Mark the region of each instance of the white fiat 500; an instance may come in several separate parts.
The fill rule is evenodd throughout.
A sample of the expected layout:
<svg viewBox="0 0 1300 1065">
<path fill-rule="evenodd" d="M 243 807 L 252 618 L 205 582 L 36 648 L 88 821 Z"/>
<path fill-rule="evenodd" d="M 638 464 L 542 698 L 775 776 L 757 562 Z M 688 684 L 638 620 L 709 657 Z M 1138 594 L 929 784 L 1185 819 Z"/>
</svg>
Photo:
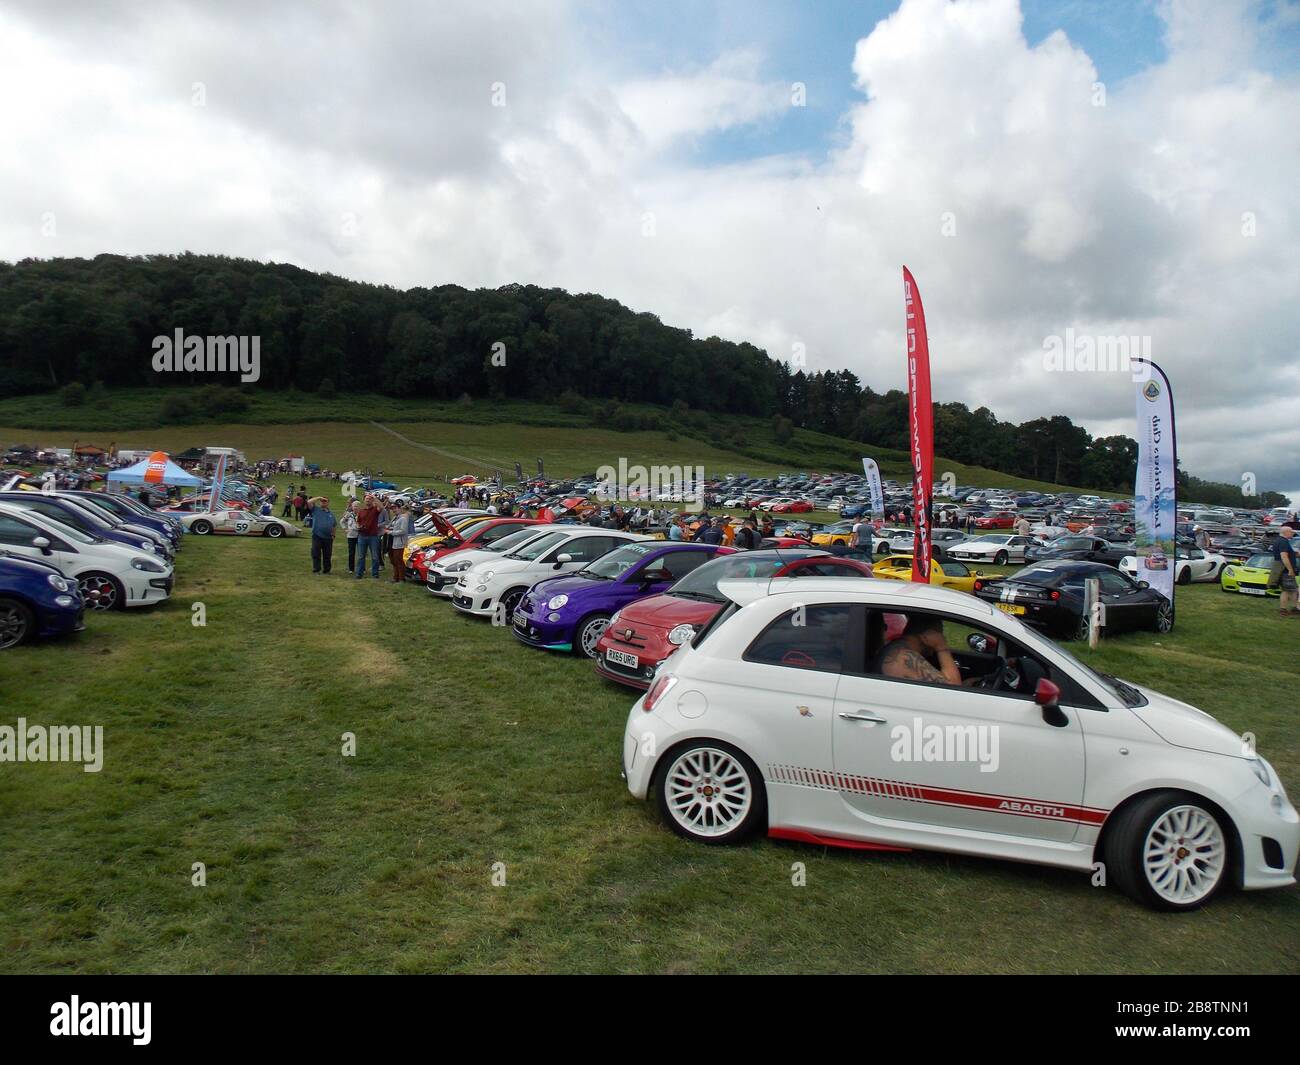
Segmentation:
<svg viewBox="0 0 1300 1065">
<path fill-rule="evenodd" d="M 466 613 L 489 618 L 500 608 L 508 619 L 525 592 L 537 581 L 577 570 L 625 543 L 651 538 L 605 528 L 571 524 L 535 538 L 496 559 L 476 563 L 458 577 L 452 597 L 453 606 Z"/>
<path fill-rule="evenodd" d="M 428 565 L 426 587 L 431 594 L 450 599 L 455 594 L 459 577 L 478 563 L 496 560 L 523 547 L 530 541 L 553 531 L 572 527 L 551 525 L 528 525 L 495 541 L 486 547 L 452 552 Z"/>
<path fill-rule="evenodd" d="M 1272 767 L 1230 730 L 1196 708 L 1092 669 L 1037 632 L 974 597 L 932 586 L 890 581 L 815 578 L 723 581 L 718 588 L 731 602 L 694 639 L 663 662 L 651 687 L 631 710 L 625 731 L 623 771 L 633 795 L 644 800 L 653 790 L 661 815 L 678 834 L 704 843 L 728 843 L 764 829 L 772 837 L 865 849 L 927 849 L 1046 864 L 1090 872 L 1103 862 L 1106 881 L 1152 907 L 1179 911 L 1202 905 L 1228 883 L 1253 889 L 1292 885 L 1300 842 L 1300 821 Z"/>
<path fill-rule="evenodd" d="M 89 609 L 105 610 L 156 604 L 169 598 L 173 587 L 173 566 L 164 556 L 95 537 L 53 518 L 8 503 L 0 503 L 0 550 L 56 566 L 64 577 L 76 581 Z"/>
</svg>

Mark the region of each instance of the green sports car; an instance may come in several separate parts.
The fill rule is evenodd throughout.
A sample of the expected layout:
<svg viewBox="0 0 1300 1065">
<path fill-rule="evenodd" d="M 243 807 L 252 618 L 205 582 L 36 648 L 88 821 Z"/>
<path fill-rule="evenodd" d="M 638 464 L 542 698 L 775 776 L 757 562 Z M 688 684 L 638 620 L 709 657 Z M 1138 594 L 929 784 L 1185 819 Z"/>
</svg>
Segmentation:
<svg viewBox="0 0 1300 1065">
<path fill-rule="evenodd" d="M 1236 562 L 1226 565 L 1221 572 L 1220 583 L 1223 591 L 1260 596 L 1269 595 L 1280 596 L 1280 588 L 1267 586 L 1273 561 L 1272 554 L 1261 553 L 1250 556 L 1243 562 Z"/>
</svg>

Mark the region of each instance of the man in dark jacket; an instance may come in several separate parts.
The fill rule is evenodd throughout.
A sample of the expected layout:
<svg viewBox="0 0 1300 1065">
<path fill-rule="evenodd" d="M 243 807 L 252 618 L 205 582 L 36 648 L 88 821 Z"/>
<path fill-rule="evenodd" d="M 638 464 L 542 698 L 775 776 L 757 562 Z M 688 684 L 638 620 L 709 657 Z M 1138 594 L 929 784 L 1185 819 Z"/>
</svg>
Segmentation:
<svg viewBox="0 0 1300 1065">
<path fill-rule="evenodd" d="M 317 497 L 310 511 L 312 573 L 331 573 L 332 551 L 337 521 L 336 517 L 330 509 L 327 498 Z"/>
</svg>

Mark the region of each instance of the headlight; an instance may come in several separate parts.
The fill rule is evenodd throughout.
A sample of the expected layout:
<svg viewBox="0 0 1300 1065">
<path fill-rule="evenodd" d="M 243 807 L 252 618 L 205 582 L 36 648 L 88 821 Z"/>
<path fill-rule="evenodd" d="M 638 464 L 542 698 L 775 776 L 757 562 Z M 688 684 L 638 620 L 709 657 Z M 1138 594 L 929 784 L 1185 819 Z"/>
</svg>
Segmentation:
<svg viewBox="0 0 1300 1065">
<path fill-rule="evenodd" d="M 75 604 L 75 600 L 72 596 L 66 595 L 60 595 L 55 599 L 56 604 L 61 607 L 70 607 Z"/>
<path fill-rule="evenodd" d="M 1268 769 L 1262 761 L 1256 757 L 1247 761 L 1258 780 L 1266 787 L 1271 787 L 1271 779 Z"/>
<path fill-rule="evenodd" d="M 693 626 L 689 624 L 682 624 L 675 627 L 669 632 L 668 637 L 669 642 L 677 646 L 683 645 L 690 641 L 695 634 L 695 630 Z"/>
<path fill-rule="evenodd" d="M 450 573 L 457 572 L 461 572 L 469 569 L 472 564 L 470 561 L 460 561 L 447 566 L 444 572 Z"/>
<path fill-rule="evenodd" d="M 566 594 L 561 594 L 551 598 L 547 604 L 548 609 L 553 610 L 558 610 L 568 603 L 568 597 Z"/>
<path fill-rule="evenodd" d="M 1235 576 L 1235 569 L 1230 566 L 1224 569 L 1223 574 L 1227 576 Z"/>
<path fill-rule="evenodd" d="M 151 553 L 155 552 L 156 549 L 154 543 L 147 541 L 141 541 L 140 548 Z"/>
<path fill-rule="evenodd" d="M 480 573 L 480 581 L 485 582 L 490 581 L 494 575 L 494 571 L 490 570 Z"/>
<path fill-rule="evenodd" d="M 59 592 L 67 592 L 70 588 L 69 582 L 64 578 L 57 574 L 49 574 L 47 577 L 48 583 Z"/>
<path fill-rule="evenodd" d="M 133 558 L 130 565 L 137 570 L 149 572 L 166 573 L 166 568 L 151 559 L 143 558 Z"/>
</svg>

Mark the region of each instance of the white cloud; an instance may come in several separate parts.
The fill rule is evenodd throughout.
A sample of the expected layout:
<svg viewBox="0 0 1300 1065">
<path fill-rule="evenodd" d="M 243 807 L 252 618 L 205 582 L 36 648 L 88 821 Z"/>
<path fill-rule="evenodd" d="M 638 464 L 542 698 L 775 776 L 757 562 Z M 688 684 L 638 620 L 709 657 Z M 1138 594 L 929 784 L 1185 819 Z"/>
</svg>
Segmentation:
<svg viewBox="0 0 1300 1065">
<path fill-rule="evenodd" d="M 789 87 L 768 75 L 770 56 L 723 50 L 711 63 L 649 74 L 621 69 L 618 56 L 584 54 L 573 9 L 550 4 L 461 4 L 309 7 L 249 4 L 236 8 L 102 6 L 89 21 L 37 4 L 0 16 L 0 94 L 20 104 L 0 110 L 0 257 L 199 250 L 284 259 L 351 277 L 402 285 L 535 283 L 604 293 L 673 323 L 761 344 L 780 357 L 802 342 L 812 369 L 849 367 L 874 388 L 903 387 L 901 264 L 915 271 L 929 312 L 937 397 L 987 405 L 1006 418 L 1065 412 L 1099 433 L 1131 429 L 1131 395 L 1122 379 L 1042 373 L 1043 337 L 1066 331 L 1148 335 L 1179 396 L 1180 453 L 1190 468 L 1233 480 L 1249 468 L 1266 484 L 1289 484 L 1300 444 L 1296 415 L 1300 272 L 1295 176 L 1300 170 L 1300 83 L 1260 63 L 1259 11 L 1234 4 L 1169 3 L 1168 60 L 1106 91 L 1106 106 L 1094 106 L 1095 63 L 1060 32 L 1030 47 L 1014 0 L 910 0 L 859 43 L 843 79 L 864 91 L 835 150 L 823 159 L 777 156 L 737 165 L 691 163 L 690 149 L 715 133 L 789 120 Z M 205 82 L 208 107 L 190 106 L 192 82 Z M 505 84 L 508 106 L 492 108 L 490 86 Z M 57 238 L 40 233 L 46 211 L 58 217 Z"/>
</svg>

